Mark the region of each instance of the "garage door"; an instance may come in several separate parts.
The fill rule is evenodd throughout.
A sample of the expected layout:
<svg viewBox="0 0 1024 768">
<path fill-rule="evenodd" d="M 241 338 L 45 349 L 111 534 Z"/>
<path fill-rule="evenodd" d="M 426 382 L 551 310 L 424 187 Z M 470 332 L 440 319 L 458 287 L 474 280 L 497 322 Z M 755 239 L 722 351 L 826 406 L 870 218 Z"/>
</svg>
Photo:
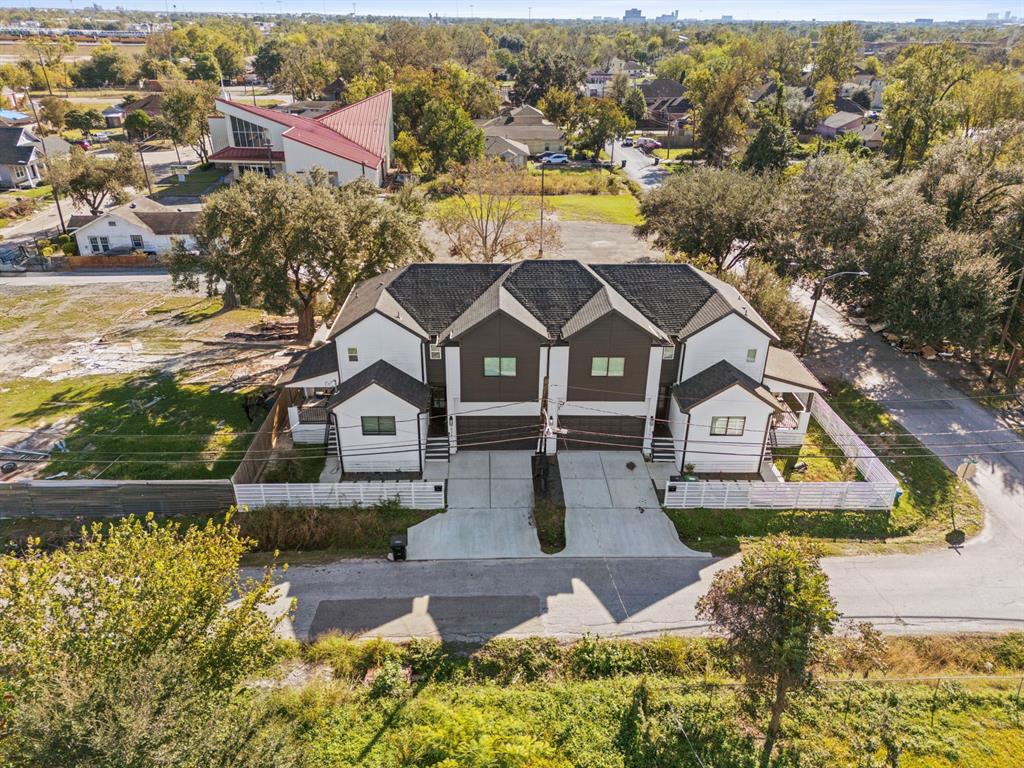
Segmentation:
<svg viewBox="0 0 1024 768">
<path fill-rule="evenodd" d="M 568 434 L 564 437 L 559 438 L 558 450 L 638 450 L 642 448 L 645 419 L 636 417 L 621 417 L 559 416 L 559 426 L 568 430 Z"/>
<path fill-rule="evenodd" d="M 537 450 L 539 430 L 539 417 L 467 416 L 460 416 L 456 418 L 457 426 L 458 450 Z"/>
</svg>

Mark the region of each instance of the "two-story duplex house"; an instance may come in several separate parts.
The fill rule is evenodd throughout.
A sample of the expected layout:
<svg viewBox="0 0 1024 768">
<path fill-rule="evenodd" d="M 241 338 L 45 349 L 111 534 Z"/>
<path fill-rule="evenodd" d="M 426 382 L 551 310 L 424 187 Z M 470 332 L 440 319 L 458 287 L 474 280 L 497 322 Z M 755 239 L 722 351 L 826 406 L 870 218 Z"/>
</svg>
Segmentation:
<svg viewBox="0 0 1024 768">
<path fill-rule="evenodd" d="M 810 398 L 823 388 L 793 354 L 774 346 L 778 337 L 734 288 L 688 265 L 659 263 L 601 264 L 548 260 L 503 264 L 414 264 L 365 281 L 355 286 L 328 331 L 326 344 L 309 350 L 284 373 L 279 385 L 304 389 L 309 399 L 290 413 L 296 442 L 325 442 L 339 455 L 343 471 L 421 471 L 425 461 L 446 460 L 451 452 L 470 450 L 638 449 L 649 457 L 706 472 L 757 473 L 773 440 L 799 444 L 807 427 Z"/>
<path fill-rule="evenodd" d="M 313 117 L 221 99 L 216 100 L 217 114 L 210 116 L 209 123 L 213 151 L 209 158 L 212 163 L 229 171 L 235 178 L 245 172 L 304 174 L 316 167 L 324 170 L 333 185 L 341 185 L 363 178 L 383 187 L 391 162 L 391 148 L 393 140 L 392 97 L 389 89 L 358 102 Z"/>
</svg>

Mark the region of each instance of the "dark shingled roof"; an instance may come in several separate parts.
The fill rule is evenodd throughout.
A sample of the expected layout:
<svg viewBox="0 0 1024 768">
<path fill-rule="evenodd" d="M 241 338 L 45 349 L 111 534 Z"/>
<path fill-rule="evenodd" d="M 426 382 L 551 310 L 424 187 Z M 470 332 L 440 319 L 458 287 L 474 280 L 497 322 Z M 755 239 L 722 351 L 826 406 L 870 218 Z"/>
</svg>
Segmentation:
<svg viewBox="0 0 1024 768">
<path fill-rule="evenodd" d="M 674 80 L 666 78 L 656 78 L 654 80 L 640 84 L 639 87 L 646 100 L 650 101 L 655 99 L 676 98 L 683 96 L 685 92 L 684 86 L 680 83 Z"/>
<path fill-rule="evenodd" d="M 654 324 L 670 334 L 678 334 L 715 292 L 714 288 L 697 272 L 685 264 L 650 263 L 646 264 L 595 264 L 590 267 L 615 290 L 636 307 Z"/>
<path fill-rule="evenodd" d="M 35 142 L 22 145 L 18 144 L 26 130 L 24 126 L 12 126 L 10 127 L 0 127 L 0 164 L 9 165 L 27 164 L 31 159 L 33 152 L 39 145 Z M 33 136 L 29 133 L 25 138 L 31 140 Z"/>
<path fill-rule="evenodd" d="M 775 408 L 780 409 L 768 391 L 753 379 L 728 362 L 723 360 L 701 371 L 682 382 L 675 384 L 672 389 L 673 396 L 681 409 L 685 412 L 694 406 L 735 385 L 739 385 Z"/>
<path fill-rule="evenodd" d="M 431 392 L 429 386 L 417 380 L 385 361 L 379 360 L 342 382 L 327 404 L 327 408 L 331 409 L 346 401 L 372 384 L 376 384 L 400 398 L 424 411 L 430 406 Z"/>
<path fill-rule="evenodd" d="M 293 382 L 300 382 L 319 377 L 327 374 L 338 373 L 338 362 L 336 346 L 334 343 L 326 343 L 314 348 L 304 351 L 299 359 L 286 369 L 278 381 L 277 386 Z"/>
<path fill-rule="evenodd" d="M 441 333 L 478 298 L 493 282 L 510 268 L 504 264 L 426 264 L 412 264 L 390 281 L 386 289 L 409 313 L 426 332 L 432 335 Z"/>
<path fill-rule="evenodd" d="M 578 261 L 558 260 L 528 261 L 520 263 L 505 281 L 504 286 L 522 305 L 547 327 L 552 336 L 556 338 L 564 325 L 571 318 L 602 288 L 602 284 L 583 266 Z"/>
<path fill-rule="evenodd" d="M 153 234 L 162 235 L 189 234 L 193 232 L 196 223 L 200 215 L 200 211 L 191 210 L 189 211 L 174 211 L 158 212 L 138 211 L 134 214 L 152 230 Z"/>
</svg>

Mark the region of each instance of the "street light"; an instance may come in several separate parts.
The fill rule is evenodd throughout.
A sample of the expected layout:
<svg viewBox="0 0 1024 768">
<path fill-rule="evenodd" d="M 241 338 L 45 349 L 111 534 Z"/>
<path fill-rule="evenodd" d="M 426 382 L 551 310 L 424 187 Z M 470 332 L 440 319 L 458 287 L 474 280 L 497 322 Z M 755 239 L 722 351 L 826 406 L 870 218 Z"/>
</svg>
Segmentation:
<svg viewBox="0 0 1024 768">
<path fill-rule="evenodd" d="M 817 281 L 814 289 L 812 306 L 803 338 L 799 354 L 802 358 L 805 354 L 817 304 L 826 281 L 842 276 L 868 277 L 868 273 L 864 271 L 844 271 L 831 274 L 823 277 Z"/>
</svg>

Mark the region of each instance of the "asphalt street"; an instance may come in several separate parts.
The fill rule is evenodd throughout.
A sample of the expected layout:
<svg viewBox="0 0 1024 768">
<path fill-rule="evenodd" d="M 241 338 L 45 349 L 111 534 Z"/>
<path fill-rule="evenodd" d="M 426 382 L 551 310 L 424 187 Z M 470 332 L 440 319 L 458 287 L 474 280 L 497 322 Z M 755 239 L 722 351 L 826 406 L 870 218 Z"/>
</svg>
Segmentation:
<svg viewBox="0 0 1024 768">
<path fill-rule="evenodd" d="M 664 633 L 697 634 L 705 630 L 695 613 L 695 603 L 716 571 L 734 564 L 735 558 L 536 559 L 389 563 L 383 560 L 343 560 L 317 566 L 291 566 L 281 584 L 282 608 L 290 597 L 297 599 L 297 612 L 285 630 L 303 639 L 333 629 L 391 637 L 430 636 L 453 640 L 484 640 L 495 635 L 520 636 L 540 634 L 569 639 L 588 633 L 633 637 Z M 988 510 L 985 531 L 958 550 L 943 548 L 912 555 L 884 555 L 829 558 L 824 564 L 840 609 L 850 619 L 871 621 L 884 631 L 894 633 L 1024 630 L 1024 441 L 1006 430 L 992 412 L 964 397 L 918 360 L 894 351 L 878 336 L 852 327 L 830 306 L 819 303 L 816 342 L 820 349 L 808 361 L 819 375 L 848 377 L 876 398 L 890 400 L 891 413 L 954 468 L 964 456 L 999 450 L 1001 454 L 980 455 L 979 470 L 972 484 Z"/>
<path fill-rule="evenodd" d="M 620 164 L 622 160 L 626 161 L 625 171 L 628 177 L 637 182 L 645 191 L 654 188 L 659 187 L 670 174 L 663 164 L 655 165 L 654 158 L 633 147 L 623 147 L 620 141 L 614 141 L 614 147 L 610 144 L 606 146 L 606 150 L 612 157 L 614 164 Z"/>
</svg>

